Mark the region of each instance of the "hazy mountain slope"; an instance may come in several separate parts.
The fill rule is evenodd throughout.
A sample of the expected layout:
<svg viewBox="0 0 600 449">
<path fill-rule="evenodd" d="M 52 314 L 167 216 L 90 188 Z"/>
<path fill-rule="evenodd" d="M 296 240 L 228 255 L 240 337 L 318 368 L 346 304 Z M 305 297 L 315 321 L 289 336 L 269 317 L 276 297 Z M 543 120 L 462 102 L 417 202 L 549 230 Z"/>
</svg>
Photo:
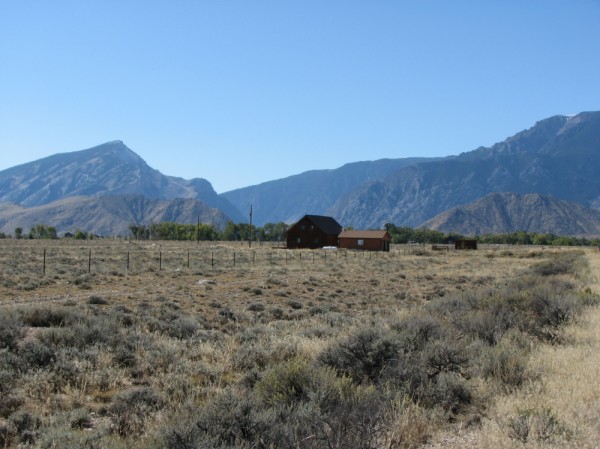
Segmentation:
<svg viewBox="0 0 600 449">
<path fill-rule="evenodd" d="M 16 227 L 22 227 L 25 232 L 38 223 L 56 227 L 59 234 L 81 230 L 101 235 L 129 235 L 129 225 L 158 223 L 167 221 L 171 222 L 196 224 L 199 216 L 201 222 L 211 224 L 220 229 L 226 225 L 228 217 L 216 208 L 211 208 L 204 203 L 191 198 L 166 200 L 149 199 L 139 195 L 109 195 L 98 197 L 70 197 L 47 204 L 30 208 L 9 203 L 0 203 L 0 231 L 12 235 Z"/>
<path fill-rule="evenodd" d="M 541 233 L 552 233 L 558 235 L 600 235 L 600 211 L 584 207 L 582 205 L 537 194 L 491 193 L 476 201 L 465 205 L 458 206 L 440 214 L 425 222 L 422 227 L 441 231 L 446 233 L 455 232 L 467 235 L 473 235 L 507 233 L 522 231 Z"/>
<path fill-rule="evenodd" d="M 38 206 L 69 197 L 80 196 L 95 196 L 125 194 L 137 194 L 156 199 L 191 198 L 200 200 L 212 207 L 218 208 L 236 221 L 242 219 L 239 211 L 226 200 L 218 196 L 208 181 L 200 178 L 189 180 L 165 175 L 147 165 L 145 161 L 120 141 L 113 141 L 86 150 L 58 154 L 0 171 L 0 201 L 7 201 L 26 206 Z"/>
<path fill-rule="evenodd" d="M 242 211 L 246 211 L 253 205 L 253 220 L 258 225 L 270 222 L 282 222 L 293 223 L 306 214 L 322 214 L 329 208 L 343 195 L 370 180 L 382 179 L 390 173 L 402 167 L 429 160 L 436 160 L 432 158 L 406 158 L 404 159 L 384 159 L 380 160 L 350 163 L 336 169 L 328 170 L 315 170 L 249 187 L 238 189 L 220 194 Z"/>
<path fill-rule="evenodd" d="M 540 193 L 594 207 L 600 206 L 600 112 L 589 112 L 570 117 L 558 116 L 537 122 L 533 127 L 489 148 L 482 148 L 451 158 L 408 166 L 396 171 L 383 180 L 364 184 L 340 199 L 328 212 L 344 225 L 359 228 L 379 228 L 387 222 L 403 225 L 417 226 L 436 215 L 457 205 L 471 202 L 492 192 Z"/>
</svg>

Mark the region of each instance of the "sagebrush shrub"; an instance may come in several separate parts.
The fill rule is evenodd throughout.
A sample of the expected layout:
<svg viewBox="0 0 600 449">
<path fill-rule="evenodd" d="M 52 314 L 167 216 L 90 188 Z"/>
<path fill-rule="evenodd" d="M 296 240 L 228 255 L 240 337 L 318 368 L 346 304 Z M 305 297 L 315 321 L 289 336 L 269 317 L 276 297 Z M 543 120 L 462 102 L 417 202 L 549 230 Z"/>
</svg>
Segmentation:
<svg viewBox="0 0 600 449">
<path fill-rule="evenodd" d="M 165 404 L 163 399 L 149 387 L 145 387 L 121 393 L 117 396 L 110 407 L 110 411 L 112 415 L 116 430 L 121 436 L 139 435 L 144 431 L 146 420 L 150 418 L 155 412 L 161 409 Z"/>
<path fill-rule="evenodd" d="M 75 311 L 63 307 L 43 306 L 31 306 L 29 307 L 24 307 L 19 310 L 22 322 L 26 325 L 32 327 L 57 327 L 71 324 L 80 320 L 81 316 Z"/>
<path fill-rule="evenodd" d="M 465 379 L 455 373 L 441 373 L 437 377 L 428 384 L 424 385 L 417 395 L 419 402 L 429 407 L 440 407 L 444 410 L 455 414 L 460 412 L 463 407 L 471 403 L 472 399 L 472 393 Z"/>
<path fill-rule="evenodd" d="M 554 255 L 551 259 L 540 262 L 532 266 L 531 270 L 535 275 L 544 276 L 550 276 L 562 274 L 571 274 L 576 272 L 577 266 L 582 258 L 583 253 L 580 251 L 571 251 L 569 252 L 565 252 Z"/>
<path fill-rule="evenodd" d="M 495 382 L 502 391 L 509 392 L 522 386 L 532 375 L 527 369 L 527 362 L 529 355 L 529 345 L 527 340 L 524 335 L 518 333 L 518 331 L 511 331 L 497 345 L 492 346 L 482 343 L 473 345 L 471 349 L 473 356 L 472 366 L 473 374 Z"/>
<path fill-rule="evenodd" d="M 44 368 L 48 367 L 54 363 L 56 359 L 55 351 L 50 347 L 43 343 L 38 341 L 31 341 L 26 344 L 20 349 L 19 354 L 26 364 L 27 369 L 31 369 Z"/>
<path fill-rule="evenodd" d="M 3 313 L 0 317 L 0 350 L 4 348 L 11 350 L 16 350 L 17 342 L 23 337 L 24 333 L 21 321 L 16 313 L 9 313 L 5 314 Z"/>
<path fill-rule="evenodd" d="M 108 304 L 108 300 L 107 299 L 97 295 L 91 295 L 88 299 L 88 304 L 95 305 L 104 305 Z"/>
<path fill-rule="evenodd" d="M 524 410 L 519 410 L 517 415 L 509 417 L 506 421 L 506 427 L 508 436 L 522 443 L 541 442 L 553 442 L 571 438 L 572 432 L 556 418 L 555 414 L 549 409 L 538 410 L 532 409 L 526 409 Z"/>
<path fill-rule="evenodd" d="M 367 382 L 377 382 L 384 371 L 388 366 L 398 360 L 401 349 L 399 342 L 391 332 L 387 332 L 377 328 L 364 328 L 356 331 L 349 336 L 329 346 L 318 356 L 318 360 L 321 364 L 333 367 L 341 373 L 350 376 L 356 383 Z"/>
<path fill-rule="evenodd" d="M 427 344 L 431 341 L 437 340 L 445 337 L 447 333 L 439 319 L 431 315 L 415 315 L 393 323 L 389 326 L 398 334 L 402 351 L 406 353 L 410 353 L 423 350 Z"/>
</svg>

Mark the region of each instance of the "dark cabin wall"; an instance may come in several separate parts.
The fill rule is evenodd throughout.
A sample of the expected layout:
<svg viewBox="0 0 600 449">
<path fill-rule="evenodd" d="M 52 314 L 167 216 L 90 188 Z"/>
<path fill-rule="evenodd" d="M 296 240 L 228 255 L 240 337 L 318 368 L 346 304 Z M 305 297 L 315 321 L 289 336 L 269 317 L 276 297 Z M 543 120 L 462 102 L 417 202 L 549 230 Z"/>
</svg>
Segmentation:
<svg viewBox="0 0 600 449">
<path fill-rule="evenodd" d="M 298 248 L 304 248 L 313 249 L 320 248 L 324 246 L 337 246 L 337 235 L 331 235 L 324 232 L 308 218 L 304 217 L 289 229 L 287 233 L 287 247 L 291 249 Z"/>
</svg>

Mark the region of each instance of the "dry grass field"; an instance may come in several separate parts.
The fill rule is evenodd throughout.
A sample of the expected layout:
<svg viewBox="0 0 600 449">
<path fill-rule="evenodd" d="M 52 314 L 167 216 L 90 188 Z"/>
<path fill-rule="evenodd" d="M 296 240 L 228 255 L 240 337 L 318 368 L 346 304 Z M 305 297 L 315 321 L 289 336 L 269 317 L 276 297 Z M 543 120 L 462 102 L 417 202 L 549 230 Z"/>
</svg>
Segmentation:
<svg viewBox="0 0 600 449">
<path fill-rule="evenodd" d="M 590 250 L 490 247 L 474 251 L 433 252 L 427 247 L 394 247 L 390 253 L 331 251 L 289 251 L 266 246 L 200 242 L 54 241 L 2 240 L 0 258 L 0 447 L 80 448 L 366 448 L 467 447 L 593 447 L 600 438 L 598 371 L 598 303 L 600 256 Z"/>
</svg>

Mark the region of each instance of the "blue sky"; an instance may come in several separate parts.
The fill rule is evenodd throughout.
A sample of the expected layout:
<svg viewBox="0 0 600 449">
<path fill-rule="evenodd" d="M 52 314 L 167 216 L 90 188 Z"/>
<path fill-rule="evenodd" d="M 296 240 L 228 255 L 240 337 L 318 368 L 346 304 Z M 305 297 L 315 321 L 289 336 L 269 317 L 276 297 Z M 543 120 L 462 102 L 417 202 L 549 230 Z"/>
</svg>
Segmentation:
<svg viewBox="0 0 600 449">
<path fill-rule="evenodd" d="M 473 0 L 371 1 L 272 1 L 0 0 L 0 170 L 56 153 L 85 149 L 112 140 L 121 140 L 155 168 L 168 175 L 207 178 L 218 193 L 314 169 L 334 168 L 353 161 L 418 156 L 446 156 L 493 144 L 551 115 L 600 110 L 600 0 L 477 1 Z"/>
</svg>

